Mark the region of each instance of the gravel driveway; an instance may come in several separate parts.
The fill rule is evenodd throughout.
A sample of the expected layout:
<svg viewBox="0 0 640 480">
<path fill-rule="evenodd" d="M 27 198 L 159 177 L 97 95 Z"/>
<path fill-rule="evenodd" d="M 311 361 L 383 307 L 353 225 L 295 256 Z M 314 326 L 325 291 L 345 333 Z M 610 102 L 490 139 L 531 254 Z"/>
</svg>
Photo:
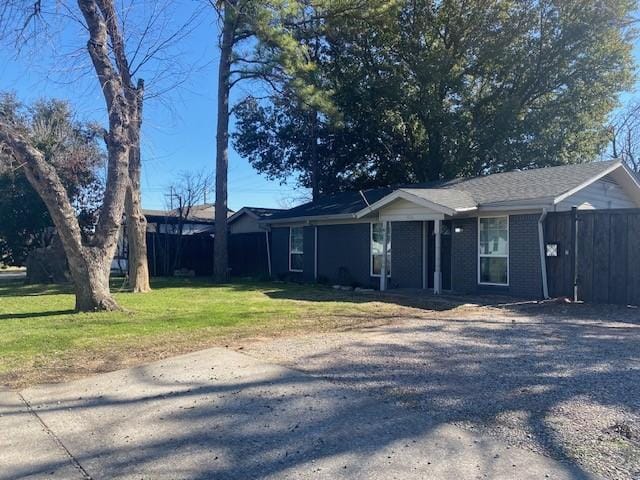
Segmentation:
<svg viewBox="0 0 640 480">
<path fill-rule="evenodd" d="M 586 469 L 612 479 L 640 479 L 640 316 L 639 311 L 620 307 L 592 307 L 576 305 L 536 305 L 511 308 L 490 308 L 420 313 L 391 325 L 367 330 L 289 338 L 243 345 L 242 351 L 256 357 L 291 367 L 426 413 L 438 422 L 456 424 L 556 458 L 575 461 Z"/>
</svg>

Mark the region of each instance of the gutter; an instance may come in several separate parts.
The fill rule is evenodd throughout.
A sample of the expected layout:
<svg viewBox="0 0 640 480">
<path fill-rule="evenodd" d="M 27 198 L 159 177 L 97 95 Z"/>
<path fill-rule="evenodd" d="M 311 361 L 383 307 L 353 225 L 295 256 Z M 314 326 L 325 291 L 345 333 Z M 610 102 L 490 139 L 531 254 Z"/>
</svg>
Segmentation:
<svg viewBox="0 0 640 480">
<path fill-rule="evenodd" d="M 542 279 L 543 289 L 543 296 L 545 300 L 550 298 L 548 290 L 548 282 L 546 262 L 546 257 L 544 235 L 544 222 L 546 218 L 547 214 L 547 209 L 543 207 L 542 213 L 538 221 L 538 229 L 539 245 L 541 268 Z"/>
</svg>

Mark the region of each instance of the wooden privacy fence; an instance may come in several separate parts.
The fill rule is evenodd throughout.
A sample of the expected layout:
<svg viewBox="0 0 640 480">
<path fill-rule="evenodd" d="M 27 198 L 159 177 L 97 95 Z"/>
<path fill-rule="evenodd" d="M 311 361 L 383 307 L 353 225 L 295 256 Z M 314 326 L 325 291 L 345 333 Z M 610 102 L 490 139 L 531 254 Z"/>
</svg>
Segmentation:
<svg viewBox="0 0 640 480">
<path fill-rule="evenodd" d="M 230 274 L 233 276 L 265 276 L 269 274 L 268 264 L 267 241 L 265 233 L 259 233 L 237 233 L 229 235 L 229 258 Z"/>
<path fill-rule="evenodd" d="M 181 239 L 179 260 L 176 262 L 176 251 L 178 247 L 178 235 L 159 233 L 147 233 L 147 253 L 150 272 L 151 276 L 172 276 L 174 269 L 181 269 L 192 270 L 196 276 L 208 276 L 213 275 L 213 268 L 214 240 L 209 234 L 193 235 L 183 235 Z M 229 267 L 231 276 L 260 276 L 268 274 L 267 251 L 265 233 L 243 233 L 229 235 Z"/>
<path fill-rule="evenodd" d="M 640 209 L 627 209 L 623 210 L 603 210 L 550 213 L 545 221 L 545 243 L 558 245 L 557 256 L 546 256 L 549 296 L 556 297 L 564 296 L 573 297 L 576 282 L 578 299 L 585 302 L 610 303 L 629 305 L 640 305 Z"/>
</svg>

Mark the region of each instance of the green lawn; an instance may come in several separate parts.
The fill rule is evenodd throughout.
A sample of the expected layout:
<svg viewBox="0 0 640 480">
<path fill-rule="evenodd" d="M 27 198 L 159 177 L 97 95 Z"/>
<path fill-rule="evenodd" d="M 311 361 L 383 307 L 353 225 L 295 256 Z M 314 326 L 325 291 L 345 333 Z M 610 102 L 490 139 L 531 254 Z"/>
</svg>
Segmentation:
<svg viewBox="0 0 640 480">
<path fill-rule="evenodd" d="M 273 283 L 238 283 L 216 287 L 203 280 L 173 279 L 153 281 L 153 291 L 148 294 L 116 293 L 117 300 L 127 311 L 120 312 L 77 314 L 73 312 L 74 298 L 67 287 L 26 286 L 15 283 L 0 283 L 0 383 L 16 387 L 45 382 L 53 382 L 115 369 L 215 345 L 235 345 L 248 339 L 384 323 L 400 315 L 415 314 L 415 309 L 378 301 L 379 297 L 335 291 L 330 288 Z"/>
</svg>

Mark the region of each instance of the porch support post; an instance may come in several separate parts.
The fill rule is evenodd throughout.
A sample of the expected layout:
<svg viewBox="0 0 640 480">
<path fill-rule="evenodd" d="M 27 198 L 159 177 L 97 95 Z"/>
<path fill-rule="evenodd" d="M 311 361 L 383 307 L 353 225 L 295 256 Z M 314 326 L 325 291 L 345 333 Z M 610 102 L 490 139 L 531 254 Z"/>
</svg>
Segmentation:
<svg viewBox="0 0 640 480">
<path fill-rule="evenodd" d="M 441 259 L 441 223 L 442 221 L 438 219 L 434 221 L 435 250 L 434 289 L 434 294 L 441 294 L 442 286 Z"/>
<path fill-rule="evenodd" d="M 428 289 L 428 276 L 427 253 L 428 248 L 427 245 L 427 234 L 428 230 L 426 221 L 422 221 L 422 282 L 422 289 Z"/>
<path fill-rule="evenodd" d="M 388 222 L 384 220 L 382 224 L 383 228 L 383 249 L 381 270 L 380 281 L 380 291 L 385 291 L 387 288 L 387 283 L 388 257 L 387 253 L 388 235 Z"/>
</svg>

